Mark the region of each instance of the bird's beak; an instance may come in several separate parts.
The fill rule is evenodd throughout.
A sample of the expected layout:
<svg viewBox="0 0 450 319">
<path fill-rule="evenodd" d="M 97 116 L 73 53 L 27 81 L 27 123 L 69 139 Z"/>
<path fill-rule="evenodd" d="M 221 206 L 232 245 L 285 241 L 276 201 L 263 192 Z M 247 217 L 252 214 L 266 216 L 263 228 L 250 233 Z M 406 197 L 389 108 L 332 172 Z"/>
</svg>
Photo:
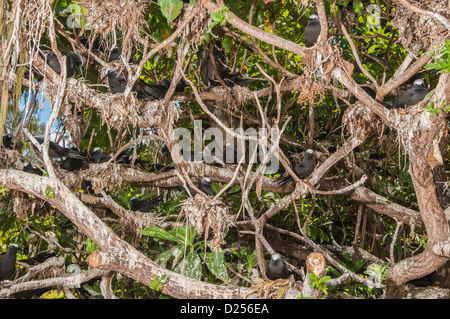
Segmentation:
<svg viewBox="0 0 450 319">
<path fill-rule="evenodd" d="M 83 73 L 82 66 L 79 66 L 80 72 L 83 78 L 85 78 L 85 74 Z"/>
</svg>

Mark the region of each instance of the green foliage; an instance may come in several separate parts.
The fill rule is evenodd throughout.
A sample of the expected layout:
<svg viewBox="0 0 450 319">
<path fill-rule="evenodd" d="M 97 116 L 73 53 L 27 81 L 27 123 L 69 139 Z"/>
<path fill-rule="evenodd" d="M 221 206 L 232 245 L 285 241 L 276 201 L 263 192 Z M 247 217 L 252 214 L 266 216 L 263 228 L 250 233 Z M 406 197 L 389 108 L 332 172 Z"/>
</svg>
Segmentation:
<svg viewBox="0 0 450 319">
<path fill-rule="evenodd" d="M 327 286 L 326 282 L 332 278 L 329 276 L 325 276 L 321 278 L 319 278 L 316 274 L 312 273 L 309 274 L 310 282 L 310 287 L 320 289 L 326 296 L 328 293 Z"/>
<path fill-rule="evenodd" d="M 152 289 L 156 290 L 157 292 L 161 291 L 164 284 L 167 281 L 168 277 L 166 274 L 162 275 L 160 281 L 158 278 L 156 274 L 154 274 L 154 282 L 153 284 L 149 284 L 149 288 Z"/>
<path fill-rule="evenodd" d="M 100 249 L 98 247 L 90 238 L 88 238 L 82 243 L 86 245 L 86 252 L 91 253 Z"/>
<path fill-rule="evenodd" d="M 168 23 L 170 23 L 176 18 L 180 15 L 181 11 L 183 8 L 183 2 L 180 0 L 158 0 L 158 4 L 161 8 L 161 11 L 165 18 L 166 18 Z"/>
<path fill-rule="evenodd" d="M 209 271 L 217 278 L 225 282 L 230 281 L 227 273 L 224 252 L 220 250 L 216 251 L 200 253 L 206 249 L 202 242 L 196 242 L 197 233 L 193 226 L 183 226 L 167 231 L 158 227 L 153 226 L 142 230 L 138 230 L 141 234 L 152 237 L 156 239 L 176 243 L 170 248 L 165 250 L 156 258 L 156 262 L 175 271 L 195 279 L 201 279 L 204 275 L 202 271 L 202 257 Z M 168 266 L 170 262 L 171 267 Z"/>
<path fill-rule="evenodd" d="M 55 195 L 53 189 L 49 186 L 48 186 L 45 191 L 45 196 L 48 198 L 54 198 Z"/>
<path fill-rule="evenodd" d="M 224 6 L 223 6 L 216 12 L 210 12 L 210 16 L 212 20 L 212 23 L 207 27 L 210 29 L 217 25 L 225 25 L 227 21 L 227 19 L 230 19 L 231 18 L 228 12 L 228 7 Z"/>
<path fill-rule="evenodd" d="M 439 70 L 439 73 L 449 73 L 450 71 L 450 40 L 445 40 L 445 43 L 443 47 L 439 48 L 438 48 L 434 51 L 430 53 L 430 55 L 435 61 L 434 63 L 430 63 L 426 65 L 427 68 L 436 69 L 434 70 Z"/>
</svg>

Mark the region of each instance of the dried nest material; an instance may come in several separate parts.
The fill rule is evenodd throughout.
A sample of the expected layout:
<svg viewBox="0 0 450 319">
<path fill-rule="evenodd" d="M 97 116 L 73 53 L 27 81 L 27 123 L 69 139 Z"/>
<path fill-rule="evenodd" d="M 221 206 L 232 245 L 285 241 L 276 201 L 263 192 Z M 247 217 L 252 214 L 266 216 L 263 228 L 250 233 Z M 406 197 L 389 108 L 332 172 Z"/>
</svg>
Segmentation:
<svg viewBox="0 0 450 319">
<path fill-rule="evenodd" d="M 142 0 L 131 0 L 125 1 L 121 0 L 99 1 L 92 0 L 79 2 L 88 10 L 83 16 L 89 21 L 90 26 L 96 31 L 103 34 L 116 31 L 116 28 L 120 28 L 124 34 L 129 33 L 132 39 L 138 36 L 139 26 L 143 22 L 142 17 L 150 1 Z"/>
<path fill-rule="evenodd" d="M 165 107 L 162 100 L 146 102 L 139 101 L 132 91 L 125 99 L 125 94 L 102 94 L 90 88 L 80 81 L 73 79 L 68 79 L 67 95 L 71 100 L 82 101 L 88 100 L 89 105 L 100 110 L 102 115 L 102 120 L 109 123 L 113 128 L 120 128 L 124 126 L 129 125 L 144 127 L 148 127 L 155 126 L 168 121 L 171 123 L 178 120 L 180 111 L 176 106 L 175 101 L 171 101 L 168 107 Z"/>
<path fill-rule="evenodd" d="M 443 165 L 443 160 L 439 149 L 438 142 L 444 135 L 447 127 L 447 123 L 444 119 L 436 124 L 435 117 L 436 116 L 420 105 L 423 103 L 419 103 L 406 109 L 393 113 L 389 118 L 396 123 L 397 129 L 398 137 L 402 146 L 406 150 L 410 149 L 411 141 L 418 138 L 422 132 L 435 131 L 437 135 L 434 140 L 432 145 L 429 146 L 427 157 L 428 162 L 432 168 L 437 165 Z"/>
<path fill-rule="evenodd" d="M 123 234 L 134 233 L 139 240 L 142 236 L 142 233 L 136 231 L 138 230 L 147 228 L 152 226 L 163 227 L 164 225 L 164 218 L 157 216 L 151 212 L 145 213 L 138 211 L 124 211 L 124 215 L 121 219 L 121 225 L 122 225 L 121 229 Z"/>
<path fill-rule="evenodd" d="M 297 102 L 300 104 L 314 104 L 318 103 L 319 104 L 323 101 L 324 97 L 325 88 L 322 82 L 317 80 L 313 77 L 309 77 L 305 75 L 301 75 L 301 76 L 294 80 L 295 89 L 298 93 Z M 320 98 L 316 101 L 316 97 Z"/>
<path fill-rule="evenodd" d="M 49 19 L 51 17 L 53 17 L 51 1 L 34 0 L 22 1 L 22 7 L 20 11 L 20 14 L 22 14 L 22 24 L 27 25 L 27 32 L 29 37 L 34 40 L 34 43 L 39 43 L 39 40 L 48 27 Z M 28 44 L 32 46 L 32 41 L 29 41 Z M 19 14 L 16 10 L 15 14 Z"/>
<path fill-rule="evenodd" d="M 20 160 L 20 154 L 15 150 L 5 149 L 5 148 L 0 151 L 0 169 L 5 169 L 9 168 L 11 164 L 14 164 L 14 166 L 21 169 L 23 168 L 23 164 Z"/>
<path fill-rule="evenodd" d="M 102 190 L 110 190 L 116 184 L 122 184 L 122 178 L 120 174 L 120 165 L 115 165 L 112 163 L 105 162 L 100 164 L 95 165 L 91 165 L 88 169 L 80 173 L 82 179 L 86 179 L 91 181 L 92 188 L 96 194 L 100 194 Z"/>
<path fill-rule="evenodd" d="M 380 121 L 379 117 L 366 106 L 359 101 L 347 108 L 343 115 L 342 122 L 343 126 L 346 126 L 350 134 L 354 136 L 362 136 L 375 130 L 382 130 L 383 128 L 382 122 Z"/>
<path fill-rule="evenodd" d="M 252 293 L 258 293 L 258 297 L 261 299 L 295 299 L 301 295 L 302 289 L 302 283 L 294 281 L 292 277 L 289 279 L 278 279 L 272 282 L 267 282 L 261 278 L 255 278 L 252 288 L 257 289 Z M 247 295 L 248 299 L 254 299 L 248 296 Z"/>
<path fill-rule="evenodd" d="M 229 207 L 225 205 L 219 200 L 210 200 L 199 194 L 194 197 L 190 197 L 184 201 L 182 211 L 186 216 L 190 224 L 193 225 L 199 234 L 204 234 L 207 239 L 211 228 L 214 235 L 213 234 L 212 246 L 214 250 L 218 250 L 220 248 L 220 244 L 223 239 L 224 233 L 233 223 L 230 213 Z"/>
<path fill-rule="evenodd" d="M 37 214 L 41 217 L 46 218 L 50 216 L 54 210 L 51 205 L 44 203 L 39 199 L 22 192 L 14 192 L 14 211 L 17 217 L 21 219 L 27 219 L 27 212 L 31 212 L 31 216 Z"/>
<path fill-rule="evenodd" d="M 228 90 L 222 86 L 216 86 L 210 89 L 212 93 L 222 96 L 217 102 L 222 108 L 231 110 L 236 112 L 236 107 L 244 104 L 248 100 L 252 98 L 253 96 L 250 90 L 246 87 L 235 85 Z"/>
<path fill-rule="evenodd" d="M 421 51 L 426 51 L 434 41 L 441 42 L 445 39 L 450 37 L 450 31 L 446 29 L 444 25 L 432 17 L 417 13 L 416 13 L 401 5 L 398 5 L 392 20 L 392 24 L 394 28 L 398 29 L 399 33 L 399 40 L 403 47 L 410 53 L 417 54 Z M 447 0 L 425 0 L 423 1 L 410 1 L 411 5 L 421 9 L 429 11 L 443 15 L 446 19 L 450 19 Z"/>
<path fill-rule="evenodd" d="M 183 38 L 188 39 L 191 43 L 195 45 L 200 42 L 202 42 L 204 34 L 208 31 L 208 27 L 209 23 L 207 23 L 210 18 L 209 10 L 204 9 L 199 11 L 190 23 L 188 27 L 184 31 Z M 189 15 L 195 7 L 193 6 L 189 6 L 185 8 L 185 16 Z"/>
</svg>

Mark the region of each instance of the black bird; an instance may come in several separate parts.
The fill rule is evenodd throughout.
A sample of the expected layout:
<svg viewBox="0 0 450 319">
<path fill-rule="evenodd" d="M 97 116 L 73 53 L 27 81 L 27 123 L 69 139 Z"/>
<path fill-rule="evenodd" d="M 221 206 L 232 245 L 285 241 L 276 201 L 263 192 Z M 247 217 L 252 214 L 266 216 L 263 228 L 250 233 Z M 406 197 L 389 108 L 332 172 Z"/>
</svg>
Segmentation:
<svg viewBox="0 0 450 319">
<path fill-rule="evenodd" d="M 250 78 L 242 78 L 240 73 L 237 73 L 233 74 L 226 70 L 221 73 L 220 76 L 223 80 L 225 84 L 226 84 L 230 87 L 232 87 L 236 85 L 241 86 L 246 86 L 251 83 L 258 79 Z M 213 86 L 219 86 L 221 85 L 219 81 L 213 80 L 211 78 L 210 83 Z"/>
<path fill-rule="evenodd" d="M 313 152 L 310 148 L 305 152 L 305 156 L 302 162 L 294 167 L 294 171 L 296 175 L 297 175 L 299 179 L 304 179 L 309 176 L 311 175 L 315 168 L 315 162 Z M 290 175 L 286 175 L 286 176 L 279 178 L 278 181 L 281 185 L 284 185 L 292 181 L 293 181 L 293 179 Z"/>
<path fill-rule="evenodd" d="M 414 105 L 418 103 L 424 99 L 428 93 L 428 91 L 426 88 L 425 83 L 422 79 L 418 79 L 413 82 L 413 87 L 408 90 L 404 92 L 398 97 L 394 101 L 392 107 L 395 108 L 404 108 L 408 106 Z"/>
<path fill-rule="evenodd" d="M 66 55 L 66 75 L 68 78 L 73 76 L 75 73 L 77 68 L 79 68 L 81 73 L 83 72 L 81 68 L 83 64 L 83 60 L 80 54 L 74 53 L 70 53 Z M 49 50 L 44 50 L 41 52 L 43 53 L 39 52 L 41 56 L 47 63 L 56 73 L 61 74 L 61 66 L 59 61 L 56 55 L 53 51 Z"/>
<path fill-rule="evenodd" d="M 9 134 L 3 135 L 2 139 L 3 145 L 3 146 L 9 149 L 13 149 L 13 148 L 15 141 L 15 140 L 12 135 L 8 133 Z M 22 148 L 22 144 L 21 142 L 17 142 L 16 145 L 15 149 L 20 149 Z"/>
<path fill-rule="evenodd" d="M 317 41 L 321 31 L 321 27 L 319 19 L 320 18 L 316 15 L 314 14 L 309 17 L 308 23 L 305 29 L 305 41 L 306 47 L 312 47 Z"/>
<path fill-rule="evenodd" d="M 53 158 L 74 158 L 82 160 L 86 157 L 81 153 L 77 151 L 70 148 L 66 148 L 61 146 L 54 142 L 50 141 L 49 149 L 48 152 L 50 157 Z M 44 138 L 39 136 L 40 137 L 36 137 L 36 140 L 41 144 L 43 144 L 44 140 Z"/>
<path fill-rule="evenodd" d="M 362 89 L 370 96 L 374 99 L 376 98 L 376 91 L 371 88 L 368 86 L 361 86 Z"/>
<path fill-rule="evenodd" d="M 112 157 L 113 156 L 112 154 L 103 152 L 100 147 L 96 147 L 91 155 L 92 162 L 95 163 L 101 163 L 109 161 Z M 127 150 L 125 150 L 116 158 L 116 162 L 122 162 L 127 164 L 130 163 L 130 155 L 126 154 Z"/>
<path fill-rule="evenodd" d="M 111 52 L 110 54 L 109 61 L 107 62 L 116 61 L 114 60 L 119 60 L 122 52 L 120 48 L 118 47 L 114 47 Z"/>
<path fill-rule="evenodd" d="M 11 134 L 6 134 L 8 135 L 3 135 L 2 140 L 3 146 L 9 149 L 12 149 L 13 147 L 13 143 L 14 145 Z"/>
<path fill-rule="evenodd" d="M 33 167 L 27 160 L 24 164 L 23 171 L 29 173 L 35 174 L 41 176 L 43 176 L 43 172 L 38 168 Z"/>
<path fill-rule="evenodd" d="M 131 199 L 130 209 L 133 211 L 148 212 L 152 210 L 161 200 L 161 196 L 158 196 L 154 198 L 150 199 L 146 199 L 142 200 L 136 196 Z"/>
<path fill-rule="evenodd" d="M 4 255 L 0 256 L 0 281 L 3 281 L 9 278 L 14 273 L 15 269 L 15 265 L 17 253 L 17 250 L 19 250 L 19 248 L 17 244 L 10 244 L 8 247 L 6 255 Z"/>
<path fill-rule="evenodd" d="M 113 94 L 119 93 L 123 93 L 125 90 L 127 85 L 127 81 L 124 76 L 120 76 L 116 74 L 118 73 L 113 69 L 108 69 L 106 73 L 106 77 L 108 78 L 108 82 L 110 89 Z"/>
<path fill-rule="evenodd" d="M 20 262 L 23 263 L 33 266 L 37 265 L 44 262 L 48 259 L 55 256 L 56 255 L 54 251 L 52 250 L 47 250 L 42 252 L 41 252 L 34 256 L 26 259 L 21 259 Z"/>
<path fill-rule="evenodd" d="M 266 264 L 266 275 L 268 279 L 273 280 L 286 277 L 287 273 L 287 269 L 286 265 L 282 259 L 281 255 L 278 253 L 274 253 L 271 257 L 270 261 Z"/>
<path fill-rule="evenodd" d="M 83 165 L 84 159 L 70 158 L 64 158 L 60 163 L 60 168 L 69 171 L 74 171 L 78 169 Z"/>
<path fill-rule="evenodd" d="M 185 80 L 181 79 L 180 80 L 177 85 L 175 89 L 176 92 L 184 92 L 184 91 L 187 86 L 187 84 L 183 81 Z"/>
<path fill-rule="evenodd" d="M 201 191 L 207 195 L 213 196 L 216 194 L 215 193 L 211 187 L 212 183 L 210 179 L 211 178 L 205 177 L 201 179 L 200 183 L 195 186 Z M 197 193 L 194 189 L 187 184 L 187 186 L 189 190 L 189 192 L 185 190 L 186 192 L 191 194 L 194 197 Z"/>
<path fill-rule="evenodd" d="M 146 100 L 159 100 L 165 97 L 166 94 L 170 86 L 170 81 L 166 79 L 165 79 L 158 85 L 150 85 L 144 82 L 146 84 L 142 87 L 147 96 L 148 97 L 144 99 Z"/>
</svg>

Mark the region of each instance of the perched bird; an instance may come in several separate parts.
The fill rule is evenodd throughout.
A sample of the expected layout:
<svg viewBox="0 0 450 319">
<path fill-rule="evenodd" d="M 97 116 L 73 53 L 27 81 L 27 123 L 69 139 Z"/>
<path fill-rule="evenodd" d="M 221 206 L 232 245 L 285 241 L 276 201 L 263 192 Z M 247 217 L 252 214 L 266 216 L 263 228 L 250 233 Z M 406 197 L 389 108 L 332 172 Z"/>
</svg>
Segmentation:
<svg viewBox="0 0 450 319">
<path fill-rule="evenodd" d="M 2 140 L 2 142 L 3 146 L 9 149 L 13 149 L 15 141 L 15 140 L 12 135 L 8 133 L 9 134 L 3 135 Z M 23 143 L 19 142 L 17 143 L 16 144 L 16 149 L 21 149 Z"/>
<path fill-rule="evenodd" d="M 184 92 L 184 91 L 187 86 L 187 84 L 183 81 L 185 80 L 181 79 L 180 80 L 177 85 L 175 89 L 176 92 Z"/>
<path fill-rule="evenodd" d="M 83 64 L 83 60 L 80 54 L 74 53 L 70 53 L 66 55 L 66 77 L 72 77 L 75 73 L 77 68 L 79 68 L 81 73 L 83 72 L 81 68 Z M 56 73 L 61 74 L 61 66 L 59 61 L 56 55 L 53 51 L 49 50 L 44 50 L 41 52 L 43 53 L 39 52 L 42 58 L 46 60 L 47 63 Z"/>
<path fill-rule="evenodd" d="M 281 255 L 278 253 L 274 253 L 271 257 L 270 261 L 266 264 L 266 275 L 268 279 L 273 280 L 286 277 L 287 273 L 287 269 L 286 265 L 282 259 Z"/>
<path fill-rule="evenodd" d="M 258 79 L 250 78 L 242 78 L 240 73 L 231 74 L 227 69 L 220 74 L 220 76 L 224 82 L 226 84 L 230 87 L 232 87 L 236 85 L 241 86 L 246 86 L 251 83 Z M 211 78 L 210 83 L 213 86 L 219 86 L 221 85 L 219 81 L 213 80 Z"/>
<path fill-rule="evenodd" d="M 12 138 L 11 134 L 6 134 L 8 135 L 3 135 L 2 140 L 2 142 L 3 146 L 9 149 L 12 149 L 13 145 Z"/>
<path fill-rule="evenodd" d="M 115 61 L 115 60 L 119 60 L 122 52 L 120 48 L 118 47 L 114 47 L 111 51 L 108 62 Z"/>
<path fill-rule="evenodd" d="M 4 255 L 0 256 L 0 281 L 3 281 L 9 278 L 14 273 L 15 269 L 15 265 L 17 253 L 17 250 L 19 250 L 19 248 L 17 244 L 10 244 L 8 247 L 6 255 Z"/>
<path fill-rule="evenodd" d="M 421 79 L 416 79 L 413 84 L 413 87 L 408 90 L 404 92 L 394 100 L 392 107 L 395 108 L 404 108 L 408 106 L 414 105 L 418 103 L 424 99 L 428 93 L 428 90 L 426 89 L 425 82 Z"/>
<path fill-rule="evenodd" d="M 43 176 L 43 172 L 38 168 L 33 167 L 27 160 L 24 164 L 23 171 L 29 173 L 35 174 L 41 176 Z"/>
<path fill-rule="evenodd" d="M 50 141 L 49 149 L 48 152 L 50 157 L 53 158 L 74 158 L 82 160 L 86 157 L 81 153 L 71 148 L 66 148 L 61 146 L 54 142 Z M 39 136 L 40 137 L 36 137 L 36 140 L 41 144 L 43 144 L 44 140 L 44 138 Z"/>
<path fill-rule="evenodd" d="M 108 69 L 106 73 L 106 77 L 108 78 L 108 82 L 110 89 L 113 94 L 119 93 L 123 93 L 125 90 L 127 85 L 127 81 L 124 76 L 120 76 L 116 74 L 118 73 L 113 69 Z"/>
<path fill-rule="evenodd" d="M 147 96 L 147 100 L 159 100 L 165 97 L 166 94 L 170 86 L 170 81 L 166 79 L 165 79 L 158 85 L 151 85 L 144 83 L 146 84 L 142 87 Z"/>
<path fill-rule="evenodd" d="M 210 179 L 211 178 L 205 177 L 201 179 L 200 183 L 195 186 L 201 191 L 207 195 L 213 196 L 216 194 L 215 193 L 211 187 L 212 183 Z M 197 193 L 194 189 L 187 184 L 187 186 L 189 190 L 189 192 L 185 189 L 184 189 L 189 195 L 189 193 L 194 197 Z"/>
<path fill-rule="evenodd" d="M 109 161 L 112 157 L 113 156 L 112 154 L 103 152 L 100 147 L 96 147 L 91 155 L 92 162 L 95 163 L 101 163 Z M 126 150 L 124 150 L 118 157 L 117 155 L 116 162 L 130 163 L 130 155 L 126 154 Z"/>
<path fill-rule="evenodd" d="M 44 262 L 48 259 L 55 256 L 56 255 L 54 251 L 49 249 L 50 250 L 48 250 L 41 252 L 34 256 L 26 259 L 21 259 L 20 262 L 23 263 L 33 266 L 37 265 Z"/>
<path fill-rule="evenodd" d="M 368 86 L 361 86 L 361 87 L 368 95 L 374 99 L 376 98 L 376 91 L 375 91 L 371 88 Z"/>
<path fill-rule="evenodd" d="M 60 163 L 60 168 L 69 171 L 74 171 L 80 168 L 82 165 L 84 161 L 84 159 L 70 158 L 64 158 Z"/>
<path fill-rule="evenodd" d="M 140 198 L 136 196 L 131 199 L 130 209 L 133 211 L 148 212 L 152 210 L 160 201 L 162 196 L 158 196 L 154 198 L 150 199 L 143 199 L 145 200 L 138 199 Z"/>
<path fill-rule="evenodd" d="M 310 148 L 305 152 L 305 156 L 302 162 L 294 167 L 294 171 L 296 175 L 297 175 L 299 179 L 303 179 L 311 175 L 315 168 L 315 162 L 313 152 Z M 286 176 L 279 178 L 278 181 L 281 185 L 284 185 L 292 181 L 293 181 L 293 179 L 290 175 L 286 175 Z"/>
<path fill-rule="evenodd" d="M 319 18 L 317 15 L 313 14 L 314 15 L 310 15 L 307 26 L 306 25 L 305 32 L 305 41 L 306 47 L 312 47 L 317 41 L 321 31 L 321 27 L 320 23 Z"/>
</svg>

